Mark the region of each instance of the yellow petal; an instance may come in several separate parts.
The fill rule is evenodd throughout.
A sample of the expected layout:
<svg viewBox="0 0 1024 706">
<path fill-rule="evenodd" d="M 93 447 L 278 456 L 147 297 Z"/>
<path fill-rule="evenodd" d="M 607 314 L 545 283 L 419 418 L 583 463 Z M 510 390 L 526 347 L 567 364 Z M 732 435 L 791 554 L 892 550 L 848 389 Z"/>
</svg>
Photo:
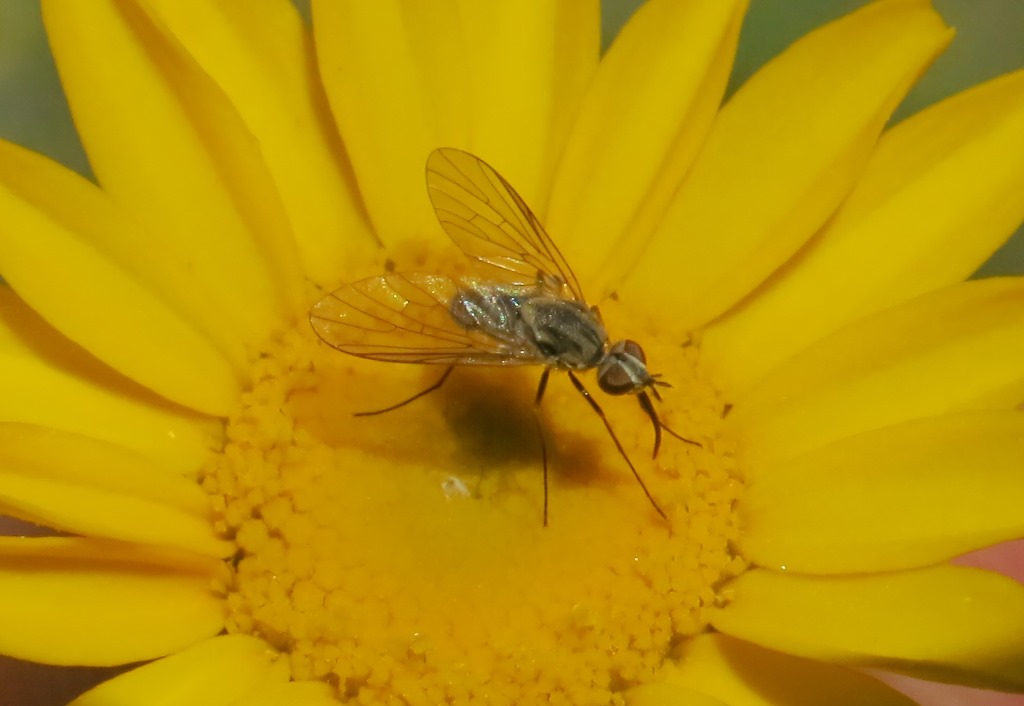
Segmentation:
<svg viewBox="0 0 1024 706">
<path fill-rule="evenodd" d="M 225 92 L 256 139 L 289 215 L 304 269 L 316 282 L 334 282 L 345 270 L 370 261 L 378 247 L 355 186 L 354 175 L 332 124 L 320 83 L 316 80 L 312 38 L 292 3 L 277 0 L 213 3 L 202 0 L 148 0 L 145 5 L 153 9 L 165 26 Z"/>
<path fill-rule="evenodd" d="M 171 405 L 100 363 L 51 328 L 8 287 L 0 287 L 0 407 L 0 419 L 41 425 L 81 434 L 137 451 L 151 460 L 179 473 L 195 473 L 212 448 L 220 444 L 221 427 L 216 421 Z"/>
<path fill-rule="evenodd" d="M 715 634 L 707 634 L 687 641 L 678 666 L 664 671 L 659 684 L 651 687 L 686 689 L 711 695 L 732 706 L 778 706 L 782 704 L 804 704 L 827 703 L 833 706 L 911 706 L 915 703 L 902 693 L 863 673 L 844 667 L 795 657 Z M 645 691 L 649 687 L 642 687 L 634 691 Z M 660 701 L 651 700 L 652 706 Z"/>
<path fill-rule="evenodd" d="M 853 436 L 761 472 L 746 490 L 738 507 L 745 528 L 740 543 L 743 555 L 758 565 L 806 573 L 841 573 L 879 571 L 927 565 L 1024 535 L 1024 416 L 1016 411 L 964 413 L 917 421 Z"/>
<path fill-rule="evenodd" d="M 249 342 L 259 345 L 300 297 L 301 282 L 289 224 L 262 159 L 257 142 L 222 92 L 177 43 L 143 12 L 119 0 L 74 3 L 46 0 L 42 7 L 49 41 L 77 127 L 97 178 L 103 189 L 154 233 L 189 258 L 191 269 L 183 273 L 178 286 L 187 287 L 194 277 L 211 293 L 211 306 Z"/>
<path fill-rule="evenodd" d="M 40 425 L 104 440 L 141 453 L 151 461 L 181 474 L 194 474 L 210 450 L 220 444 L 221 428 L 218 422 L 173 405 L 116 373 L 62 337 L 16 297 L 9 286 L 0 286 L 0 398 L 0 419 Z"/>
<path fill-rule="evenodd" d="M 626 702 L 627 706 L 742 706 L 742 702 L 734 702 L 724 701 L 688 688 L 674 681 L 659 681 L 646 684 L 631 690 L 627 693 Z"/>
<path fill-rule="evenodd" d="M 568 141 L 575 130 L 577 119 L 595 76 L 599 69 L 601 42 L 602 8 L 600 2 L 595 0 L 568 0 L 556 3 L 555 51 L 552 59 L 554 75 L 552 85 L 551 127 L 539 198 L 536 207 L 537 214 L 547 214 L 556 167 L 560 162 Z"/>
<path fill-rule="evenodd" d="M 147 282 L 123 268 L 74 231 L 27 203 L 0 189 L 0 201 L 4 214 L 0 227 L 0 272 L 18 295 L 61 333 L 119 372 L 172 401 L 208 414 L 225 415 L 237 399 L 240 383 L 238 372 L 209 340 L 150 289 Z"/>
<path fill-rule="evenodd" d="M 642 5 L 618 35 L 602 62 L 583 104 L 558 169 L 547 224 L 551 233 L 585 282 L 603 282 L 626 271 L 639 256 L 701 146 L 724 93 L 745 8 L 745 0 L 702 0 L 682 3 L 675 0 L 655 0 Z"/>
<path fill-rule="evenodd" d="M 996 573 L 962 567 L 938 566 L 914 571 L 845 577 L 812 577 L 777 574 L 761 570 L 749 571 L 728 587 L 729 604 L 710 613 L 711 623 L 721 632 L 772 649 L 817 660 L 861 667 L 880 668 L 933 680 L 1004 690 L 1024 690 L 1024 586 Z"/>
<path fill-rule="evenodd" d="M 952 34 L 924 0 L 881 0 L 803 37 L 752 77 L 720 111 L 697 162 L 657 230 L 651 245 L 623 288 L 633 299 L 671 304 L 675 327 L 688 330 L 715 318 L 745 296 L 788 259 L 827 220 L 857 179 L 886 120 L 909 87 L 947 44 Z"/>
<path fill-rule="evenodd" d="M 427 3 L 404 0 L 385 0 L 369 3 L 358 0 L 314 0 L 312 7 L 319 65 L 335 119 L 346 145 L 374 228 L 386 245 L 409 239 L 435 238 L 439 247 L 445 243 L 424 192 L 423 169 L 428 152 L 443 145 L 468 149 L 495 166 L 533 206 L 540 208 L 545 168 L 550 166 L 553 128 L 564 131 L 569 97 L 555 97 L 554 89 L 572 86 L 578 95 L 589 66 L 585 59 L 577 59 L 556 78 L 556 61 L 568 52 L 584 55 L 597 39 L 556 39 L 569 20 L 593 17 L 593 11 L 564 11 L 551 2 L 506 0 L 484 3 L 443 0 Z M 596 21 L 582 28 L 588 37 L 596 34 Z"/>
<path fill-rule="evenodd" d="M 473 0 L 460 0 L 459 10 L 464 42 L 464 64 L 468 70 L 471 131 L 466 147 L 498 168 L 537 213 L 544 213 L 554 165 L 563 148 L 589 82 L 598 66 L 600 34 L 600 6 L 593 0 L 546 2 L 542 0 L 493 0 L 483 3 Z"/>
<path fill-rule="evenodd" d="M 373 227 L 386 246 L 406 238 L 436 237 L 438 244 L 443 240 L 427 200 L 424 185 L 423 168 L 428 152 L 439 146 L 465 147 L 470 129 L 468 70 L 461 50 L 463 39 L 458 27 L 458 6 L 454 0 L 421 3 L 386 0 L 369 3 L 359 0 L 314 0 L 311 5 L 319 66 L 335 120 L 345 142 Z"/>
<path fill-rule="evenodd" d="M 884 134 L 862 178 L 824 232 L 808 244 L 799 257 L 748 301 L 706 331 L 702 344 L 732 388 L 742 390 L 801 349 L 853 319 L 967 277 L 1014 231 L 1024 214 L 1024 70 L 976 87 L 918 114 Z"/>
<path fill-rule="evenodd" d="M 211 303 L 211 291 L 192 278 L 190 257 L 171 245 L 166 239 L 156 237 L 115 203 L 93 183 L 52 160 L 0 139 L 0 210 L 6 212 L 25 208 L 58 224 L 135 277 L 205 336 L 241 371 L 248 370 L 248 355 L 239 332 Z"/>
<path fill-rule="evenodd" d="M 171 473 L 137 454 L 107 443 L 31 425 L 0 423 L 0 513 L 72 533 L 171 547 L 217 557 L 228 557 L 234 550 L 232 543 L 217 538 L 213 531 L 209 499 L 193 481 Z"/>
<path fill-rule="evenodd" d="M 843 437 L 913 419 L 935 416 L 954 410 L 1015 407 L 1024 396 L 1024 368 L 1014 351 L 1024 350 L 1024 280 L 1008 278 L 974 281 L 950 287 L 873 315 L 828 337 L 792 359 L 737 403 L 726 420 L 740 440 L 741 465 L 754 477 L 763 469 Z"/>
<path fill-rule="evenodd" d="M 0 625 L 0 653 L 22 659 L 49 664 L 93 666 L 119 665 L 166 655 L 218 633 L 224 625 L 224 600 L 213 593 L 210 586 L 221 562 L 196 555 L 98 539 L 0 537 Z"/>
<path fill-rule="evenodd" d="M 205 640 L 186 650 L 147 665 L 140 666 L 99 685 L 73 701 L 70 706 L 133 706 L 140 703 L 149 706 L 229 706 L 235 703 L 256 703 L 248 697 L 259 698 L 264 691 L 274 689 L 287 679 L 287 664 L 260 639 L 244 635 L 226 635 Z"/>
<path fill-rule="evenodd" d="M 276 684 L 266 689 L 248 695 L 238 701 L 236 706 L 337 706 L 338 702 L 329 686 L 325 682 L 303 681 Z"/>
</svg>

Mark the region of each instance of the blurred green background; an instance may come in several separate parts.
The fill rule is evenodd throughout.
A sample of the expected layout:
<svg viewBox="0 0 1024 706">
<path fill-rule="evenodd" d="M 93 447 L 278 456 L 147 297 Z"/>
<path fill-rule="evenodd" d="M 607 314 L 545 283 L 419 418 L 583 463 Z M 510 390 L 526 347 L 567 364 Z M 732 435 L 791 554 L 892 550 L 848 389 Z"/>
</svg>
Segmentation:
<svg viewBox="0 0 1024 706">
<path fill-rule="evenodd" d="M 39 0 L 0 0 L 0 136 L 47 154 L 83 173 L 88 172 L 87 162 L 76 137 L 48 50 L 40 19 Z M 1024 0 L 933 0 L 935 7 L 958 32 L 955 42 L 913 91 L 896 115 L 897 120 L 935 101 L 988 78 L 1024 67 Z M 790 42 L 812 28 L 863 5 L 863 0 L 753 0 L 743 32 L 731 85 L 732 89 Z M 981 270 L 982 275 L 1024 273 L 1024 229 Z M 642 0 L 605 0 L 604 38 L 606 45 Z M 308 0 L 295 0 L 300 7 L 308 4 Z"/>
</svg>

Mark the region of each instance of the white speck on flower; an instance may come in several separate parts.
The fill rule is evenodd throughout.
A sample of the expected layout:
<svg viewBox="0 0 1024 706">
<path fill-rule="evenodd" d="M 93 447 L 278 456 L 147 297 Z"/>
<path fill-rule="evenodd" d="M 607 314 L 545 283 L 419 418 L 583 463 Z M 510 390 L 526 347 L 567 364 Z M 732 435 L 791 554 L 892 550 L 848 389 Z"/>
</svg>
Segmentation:
<svg viewBox="0 0 1024 706">
<path fill-rule="evenodd" d="M 453 475 L 447 478 L 441 483 L 441 487 L 446 497 L 450 499 L 454 497 L 469 497 L 471 493 L 466 485 L 461 479 Z"/>
</svg>

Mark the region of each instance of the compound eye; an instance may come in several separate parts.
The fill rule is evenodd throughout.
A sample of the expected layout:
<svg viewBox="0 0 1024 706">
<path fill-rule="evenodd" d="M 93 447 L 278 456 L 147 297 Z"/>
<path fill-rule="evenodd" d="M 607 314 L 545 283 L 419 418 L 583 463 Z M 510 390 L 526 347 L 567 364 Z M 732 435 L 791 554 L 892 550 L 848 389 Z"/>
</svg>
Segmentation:
<svg viewBox="0 0 1024 706">
<path fill-rule="evenodd" d="M 619 358 L 610 358 L 607 364 L 600 369 L 598 376 L 598 383 L 603 392 L 612 395 L 628 394 L 637 390 L 637 385 L 629 370 Z"/>
<path fill-rule="evenodd" d="M 612 345 L 609 351 L 609 357 L 616 357 L 629 356 L 646 365 L 646 357 L 644 351 L 638 343 L 632 340 L 627 339 L 616 342 Z"/>
</svg>

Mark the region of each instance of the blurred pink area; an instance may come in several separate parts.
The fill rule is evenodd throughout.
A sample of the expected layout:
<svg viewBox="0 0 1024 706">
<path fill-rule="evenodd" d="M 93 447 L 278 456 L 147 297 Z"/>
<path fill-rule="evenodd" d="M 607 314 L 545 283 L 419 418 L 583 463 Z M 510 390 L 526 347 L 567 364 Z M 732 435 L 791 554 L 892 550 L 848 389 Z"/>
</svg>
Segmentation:
<svg viewBox="0 0 1024 706">
<path fill-rule="evenodd" d="M 877 676 L 925 706 L 1024 706 L 1024 694 L 1006 694 L 956 686 L 944 685 L 903 677 L 873 672 Z M 960 565 L 997 571 L 1024 583 L 1024 539 L 998 545 L 957 558 L 952 563 Z"/>
</svg>

